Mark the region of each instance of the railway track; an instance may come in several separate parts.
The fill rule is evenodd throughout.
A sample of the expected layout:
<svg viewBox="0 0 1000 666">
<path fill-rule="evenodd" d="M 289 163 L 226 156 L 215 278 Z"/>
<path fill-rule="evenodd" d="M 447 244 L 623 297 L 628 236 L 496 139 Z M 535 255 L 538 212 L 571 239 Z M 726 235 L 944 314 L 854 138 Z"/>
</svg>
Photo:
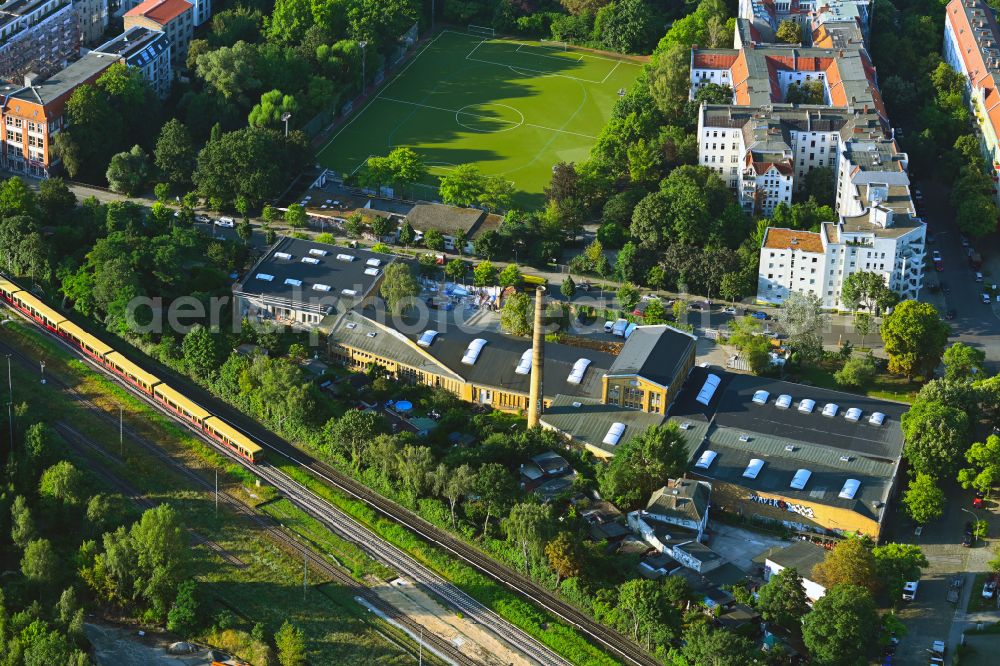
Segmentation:
<svg viewBox="0 0 1000 666">
<path fill-rule="evenodd" d="M 303 554 L 310 568 L 346 589 L 352 596 L 362 600 L 412 636 L 418 636 L 427 647 L 445 661 L 458 666 L 482 666 L 482 662 L 475 660 L 446 638 L 425 631 L 422 624 L 383 599 L 371 589 L 363 585 L 338 566 L 326 560 L 324 554 L 308 548 L 272 519 L 259 513 L 228 492 L 220 490 L 218 494 L 220 504 L 253 523 L 287 551 Z M 156 444 L 129 427 L 123 427 L 123 433 L 131 441 L 199 487 L 209 491 L 214 490 L 212 484 L 202 476 L 174 459 Z M 70 445 L 79 450 L 85 449 L 108 461 L 121 462 L 119 458 L 90 440 L 70 425 L 58 421 L 53 427 Z M 148 509 L 156 505 L 135 488 L 98 463 L 91 469 L 113 487 L 119 490 L 141 508 Z M 117 422 L 104 410 L 53 374 L 49 374 L 48 381 L 58 385 L 61 390 L 96 416 L 110 425 L 117 426 Z M 205 546 L 234 566 L 242 568 L 247 565 L 217 543 L 192 530 L 188 530 L 196 544 Z M 36 364 L 17 349 L 5 343 L 0 343 L 0 351 L 11 354 L 25 369 L 34 370 Z"/>
<path fill-rule="evenodd" d="M 191 387 L 190 380 L 170 372 L 154 369 L 158 373 L 171 379 L 213 412 L 226 420 L 263 447 L 274 450 L 310 471 L 327 484 L 367 504 L 386 517 L 406 527 L 421 537 L 547 611 L 576 629 L 607 650 L 617 659 L 634 666 L 663 666 L 659 662 L 632 641 L 616 631 L 599 623 L 582 611 L 561 599 L 537 583 L 505 566 L 466 542 L 437 527 L 405 508 L 371 490 L 359 482 L 286 442 L 240 411 L 216 398 L 200 387 Z M 487 626 L 501 638 L 510 633 L 508 627 L 531 641 L 534 649 L 548 657 L 539 663 L 566 665 L 567 661 L 524 632 L 503 620 L 505 627 Z M 213 446 L 213 442 L 144 395 L 122 382 L 127 387 L 155 408 L 183 425 Z M 100 371 L 117 380 L 115 376 L 59 337 L 45 331 L 54 339 Z M 227 455 L 255 472 L 262 465 L 252 466 L 224 451 Z M 525 644 L 510 644 L 519 651 L 526 652 Z M 328 502 L 312 495 L 328 509 L 333 509 Z M 448 598 L 434 589 L 436 596 L 450 602 Z M 374 534 L 356 523 L 370 538 Z M 135 361 L 148 369 L 149 362 Z"/>
</svg>

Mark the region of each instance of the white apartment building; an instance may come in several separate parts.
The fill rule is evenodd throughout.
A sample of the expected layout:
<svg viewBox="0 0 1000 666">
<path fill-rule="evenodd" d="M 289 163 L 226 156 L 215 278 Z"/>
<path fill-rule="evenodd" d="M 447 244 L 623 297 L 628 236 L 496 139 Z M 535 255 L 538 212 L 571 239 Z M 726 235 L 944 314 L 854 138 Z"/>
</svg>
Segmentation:
<svg viewBox="0 0 1000 666">
<path fill-rule="evenodd" d="M 71 0 L 8 0 L 0 5 L 0 79 L 19 80 L 29 73 L 46 76 L 64 68 L 69 61 L 78 55 L 80 43 L 80 29 L 78 16 Z"/>
<path fill-rule="evenodd" d="M 842 48 L 851 45 L 863 45 L 870 32 L 871 0 L 739 0 L 737 21 L 744 24 L 746 30 L 737 29 L 737 40 L 745 39 L 753 32 L 750 42 L 771 43 L 775 41 L 774 33 L 783 20 L 794 20 L 802 27 L 803 41 L 806 45 Z"/>
<path fill-rule="evenodd" d="M 173 76 L 171 60 L 171 46 L 166 34 L 140 26 L 135 26 L 126 30 L 120 35 L 96 48 L 93 52 L 119 58 L 128 66 L 139 70 L 150 83 L 157 95 L 162 99 L 169 95 Z"/>
<path fill-rule="evenodd" d="M 779 305 L 793 292 L 804 292 L 818 297 L 826 309 L 844 309 L 841 294 L 845 277 L 856 272 L 865 271 L 880 274 L 889 287 L 904 299 L 916 299 L 922 287 L 926 226 L 922 221 L 908 214 L 901 214 L 881 205 L 873 191 L 874 203 L 865 213 L 857 216 L 841 216 L 839 222 L 824 223 L 819 233 L 769 227 L 762 244 L 758 280 L 757 301 Z"/>
</svg>

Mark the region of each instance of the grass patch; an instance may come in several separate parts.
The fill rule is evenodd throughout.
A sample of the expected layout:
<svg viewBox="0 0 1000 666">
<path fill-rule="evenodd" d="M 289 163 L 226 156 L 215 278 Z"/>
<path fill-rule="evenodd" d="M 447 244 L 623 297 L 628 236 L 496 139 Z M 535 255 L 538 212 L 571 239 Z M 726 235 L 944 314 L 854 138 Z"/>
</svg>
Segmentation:
<svg viewBox="0 0 1000 666">
<path fill-rule="evenodd" d="M 920 382 L 910 381 L 903 377 L 882 373 L 878 374 L 866 390 L 860 391 L 840 386 L 834 378 L 834 374 L 838 368 L 827 364 L 819 366 L 804 365 L 793 373 L 800 381 L 817 387 L 853 393 L 859 393 L 873 398 L 908 403 L 912 403 L 921 385 Z"/>
<path fill-rule="evenodd" d="M 982 595 L 982 589 L 987 580 L 992 574 L 988 573 L 980 573 L 975 575 L 968 608 L 968 612 L 991 610 L 996 609 L 996 599 L 985 599 Z"/>
</svg>

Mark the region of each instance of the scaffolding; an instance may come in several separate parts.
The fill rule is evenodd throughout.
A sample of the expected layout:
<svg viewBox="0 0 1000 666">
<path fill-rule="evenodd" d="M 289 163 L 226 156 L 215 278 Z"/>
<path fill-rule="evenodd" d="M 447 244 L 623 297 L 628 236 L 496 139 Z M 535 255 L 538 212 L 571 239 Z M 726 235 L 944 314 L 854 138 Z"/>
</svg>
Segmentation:
<svg viewBox="0 0 1000 666">
<path fill-rule="evenodd" d="M 79 18 L 70 0 L 64 0 L 54 3 L 50 0 L 11 0 L 0 6 L 0 79 L 20 82 L 27 73 L 32 72 L 45 77 L 63 68 L 70 59 L 78 55 L 80 43 Z"/>
</svg>

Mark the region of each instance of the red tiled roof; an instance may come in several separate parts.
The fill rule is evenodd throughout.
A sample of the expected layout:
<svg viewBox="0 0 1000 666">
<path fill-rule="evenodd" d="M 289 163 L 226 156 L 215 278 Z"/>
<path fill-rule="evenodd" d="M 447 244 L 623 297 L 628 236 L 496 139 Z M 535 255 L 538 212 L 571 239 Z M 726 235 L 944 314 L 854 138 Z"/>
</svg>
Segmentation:
<svg viewBox="0 0 1000 666">
<path fill-rule="evenodd" d="M 695 53 L 693 60 L 693 67 L 705 69 L 730 69 L 738 56 L 733 54 Z"/>
<path fill-rule="evenodd" d="M 970 24 L 968 15 L 965 11 L 962 0 L 952 0 L 947 7 L 947 19 L 951 24 L 952 30 L 959 47 L 959 52 L 972 83 L 975 87 L 983 89 L 987 114 L 995 131 L 1000 136 L 1000 111 L 997 107 L 1000 92 L 979 48 L 974 34 L 975 28 Z M 995 43 L 1000 45 L 1000 32 L 992 11 L 985 3 L 977 3 L 975 7 L 981 11 L 985 25 L 993 34 Z"/>
<path fill-rule="evenodd" d="M 129 17 L 141 16 L 149 19 L 163 26 L 179 16 L 189 9 L 194 5 L 186 0 L 146 0 L 124 14 Z"/>
</svg>

